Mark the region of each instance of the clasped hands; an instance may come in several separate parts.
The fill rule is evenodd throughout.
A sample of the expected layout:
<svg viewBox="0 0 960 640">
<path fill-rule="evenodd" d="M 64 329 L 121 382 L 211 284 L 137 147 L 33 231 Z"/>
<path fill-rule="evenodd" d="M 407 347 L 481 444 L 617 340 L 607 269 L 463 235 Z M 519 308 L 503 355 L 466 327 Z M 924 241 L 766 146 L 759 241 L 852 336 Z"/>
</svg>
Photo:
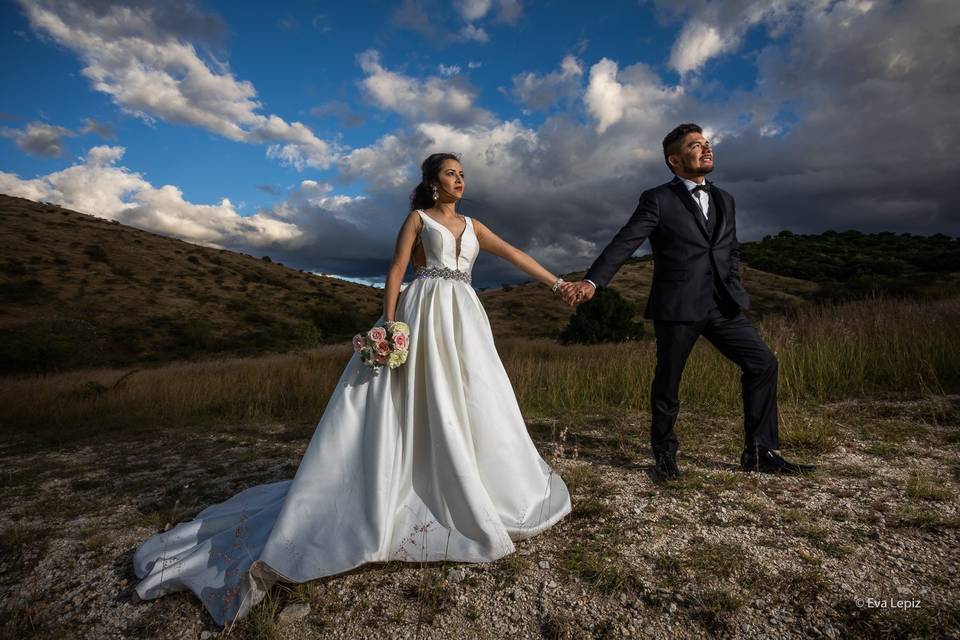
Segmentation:
<svg viewBox="0 0 960 640">
<path fill-rule="evenodd" d="M 575 306 L 591 299 L 595 292 L 594 286 L 584 281 L 576 282 L 563 282 L 559 288 L 560 294 L 563 302 L 571 306 Z"/>
</svg>

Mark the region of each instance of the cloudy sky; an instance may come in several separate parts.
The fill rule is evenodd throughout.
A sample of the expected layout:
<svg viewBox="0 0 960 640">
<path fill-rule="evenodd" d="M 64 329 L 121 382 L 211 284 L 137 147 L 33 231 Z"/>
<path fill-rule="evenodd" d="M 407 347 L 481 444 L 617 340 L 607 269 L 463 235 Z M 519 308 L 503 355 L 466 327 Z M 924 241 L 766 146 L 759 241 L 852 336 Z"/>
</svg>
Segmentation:
<svg viewBox="0 0 960 640">
<path fill-rule="evenodd" d="M 424 156 L 438 150 L 461 153 L 468 182 L 461 213 L 474 216 L 556 272 L 586 268 L 630 215 L 642 190 L 669 180 L 659 145 L 665 133 L 680 122 L 699 122 L 716 145 L 715 182 L 736 196 L 741 241 L 788 229 L 798 233 L 850 229 L 960 235 L 957 156 L 960 132 L 960 1 L 946 0 L 637 0 L 599 4 L 521 0 L 407 0 L 400 2 L 190 2 L 186 0 L 0 0 L 0 79 L 0 192 L 48 201 L 191 242 L 272 257 L 290 266 L 381 283 Z M 529 279 L 506 262 L 485 254 L 476 265 L 475 286 Z"/>
</svg>

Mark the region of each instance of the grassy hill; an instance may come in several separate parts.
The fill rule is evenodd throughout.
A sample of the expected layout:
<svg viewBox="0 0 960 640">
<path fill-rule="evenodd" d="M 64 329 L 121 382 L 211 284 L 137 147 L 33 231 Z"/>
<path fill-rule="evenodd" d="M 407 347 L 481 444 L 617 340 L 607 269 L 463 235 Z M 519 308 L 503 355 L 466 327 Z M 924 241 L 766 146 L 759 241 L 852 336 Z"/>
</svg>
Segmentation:
<svg viewBox="0 0 960 640">
<path fill-rule="evenodd" d="M 785 230 L 774 236 L 766 236 L 761 241 L 744 243 L 743 258 L 756 268 L 783 275 L 818 282 L 821 286 L 816 298 L 834 301 L 857 299 L 876 292 L 915 299 L 941 298 L 954 295 L 960 280 L 960 240 L 941 234 L 922 236 L 905 233 L 882 232 L 869 234 L 853 230 L 839 232 L 831 230 L 820 234 L 801 235 Z"/>
<path fill-rule="evenodd" d="M 787 231 L 752 242 L 743 243 L 742 277 L 753 303 L 750 315 L 759 317 L 767 313 L 793 312 L 812 302 L 837 302 L 860 299 L 876 293 L 899 298 L 935 299 L 953 296 L 960 285 L 960 240 L 939 233 L 928 237 L 888 232 L 869 234 L 852 230 L 843 232 L 829 231 L 820 234 L 800 235 Z M 480 294 L 498 337 L 533 337 L 554 338 L 566 325 L 569 314 L 541 284 L 528 283 L 487 291 Z M 610 283 L 622 296 L 644 307 L 649 293 L 653 270 L 652 260 L 648 257 L 629 260 Z M 567 279 L 581 279 L 585 270 L 563 275 Z"/>
<path fill-rule="evenodd" d="M 345 340 L 380 316 L 382 291 L 329 277 L 318 276 L 239 253 L 203 247 L 52 205 L 0 194 L 0 240 L 4 247 L 0 272 L 0 367 L 6 372 L 190 359 L 212 353 L 250 355 Z"/>
<path fill-rule="evenodd" d="M 0 372 L 5 373 L 197 359 L 215 354 L 248 356 L 346 341 L 357 331 L 370 325 L 381 313 L 383 290 L 316 275 L 244 254 L 200 246 L 53 205 L 0 194 L 0 240 L 5 248 L 0 268 Z M 573 311 L 540 283 L 527 283 L 479 292 L 497 338 L 557 338 Z M 744 266 L 743 279 L 753 298 L 755 315 L 799 308 L 818 290 L 817 284 Z M 652 265 L 647 258 L 627 262 L 611 283 L 625 297 L 644 306 L 649 291 Z M 568 279 L 582 278 L 584 271 L 562 274 Z"/>
</svg>

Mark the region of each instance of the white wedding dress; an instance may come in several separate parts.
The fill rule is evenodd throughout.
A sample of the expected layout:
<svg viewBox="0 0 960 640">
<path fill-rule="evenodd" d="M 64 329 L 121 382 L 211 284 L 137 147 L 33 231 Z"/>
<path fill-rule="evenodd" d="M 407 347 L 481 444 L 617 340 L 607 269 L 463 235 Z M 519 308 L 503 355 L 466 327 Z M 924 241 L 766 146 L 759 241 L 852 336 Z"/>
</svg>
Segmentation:
<svg viewBox="0 0 960 640">
<path fill-rule="evenodd" d="M 195 592 L 219 626 L 244 617 L 276 580 L 299 583 L 349 570 L 365 563 L 391 560 L 489 562 L 515 551 L 514 542 L 544 531 L 571 511 L 568 487 L 539 454 L 529 436 L 508 377 L 496 351 L 487 315 L 467 279 L 480 248 L 471 218 L 466 218 L 458 255 L 456 237 L 446 227 L 420 211 L 424 226 L 420 234 L 426 261 L 415 280 L 400 293 L 395 316 L 410 326 L 409 356 L 404 365 L 372 375 L 355 351 L 337 384 L 293 479 L 255 486 L 202 510 L 197 516 L 143 542 L 133 557 L 137 593 L 143 600 L 186 589 Z"/>
</svg>

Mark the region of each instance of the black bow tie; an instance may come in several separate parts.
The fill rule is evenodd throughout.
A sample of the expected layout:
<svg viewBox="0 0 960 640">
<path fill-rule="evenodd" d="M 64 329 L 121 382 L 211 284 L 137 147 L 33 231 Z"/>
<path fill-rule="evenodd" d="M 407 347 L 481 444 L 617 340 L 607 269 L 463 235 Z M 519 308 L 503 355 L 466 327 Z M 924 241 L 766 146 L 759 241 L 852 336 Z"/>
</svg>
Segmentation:
<svg viewBox="0 0 960 640">
<path fill-rule="evenodd" d="M 701 191 L 701 190 L 709 194 L 709 188 L 707 185 L 703 184 L 699 184 L 694 187 L 691 191 L 692 194 L 696 194 L 697 191 Z"/>
</svg>

